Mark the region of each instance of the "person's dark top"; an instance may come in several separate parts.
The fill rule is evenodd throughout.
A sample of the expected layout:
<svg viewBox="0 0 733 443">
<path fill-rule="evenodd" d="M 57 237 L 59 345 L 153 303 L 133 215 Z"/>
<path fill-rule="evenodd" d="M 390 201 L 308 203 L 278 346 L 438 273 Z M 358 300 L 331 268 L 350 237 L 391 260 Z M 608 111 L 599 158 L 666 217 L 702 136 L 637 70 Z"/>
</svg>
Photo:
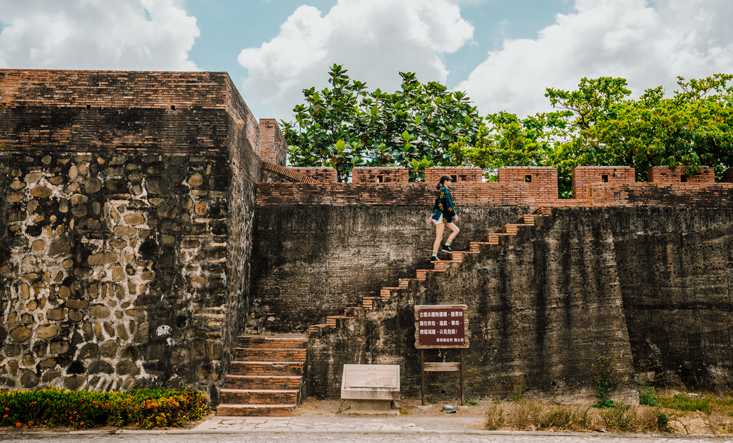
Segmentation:
<svg viewBox="0 0 733 443">
<path fill-rule="evenodd" d="M 452 202 L 448 188 L 444 187 L 437 192 L 433 212 L 432 219 L 437 221 L 442 213 L 444 222 L 451 223 L 454 215 L 457 215 L 455 207 Z"/>
</svg>

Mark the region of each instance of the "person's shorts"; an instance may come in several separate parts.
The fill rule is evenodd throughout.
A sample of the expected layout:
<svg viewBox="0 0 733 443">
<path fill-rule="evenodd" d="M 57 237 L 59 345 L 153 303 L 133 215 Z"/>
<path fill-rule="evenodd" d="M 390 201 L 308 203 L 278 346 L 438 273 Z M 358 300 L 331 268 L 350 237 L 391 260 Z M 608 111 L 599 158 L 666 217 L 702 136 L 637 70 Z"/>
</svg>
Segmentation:
<svg viewBox="0 0 733 443">
<path fill-rule="evenodd" d="M 440 214 L 439 218 L 436 220 L 435 218 L 431 218 L 431 220 L 434 224 L 438 225 L 439 224 L 444 223 L 443 216 L 443 214 Z"/>
</svg>

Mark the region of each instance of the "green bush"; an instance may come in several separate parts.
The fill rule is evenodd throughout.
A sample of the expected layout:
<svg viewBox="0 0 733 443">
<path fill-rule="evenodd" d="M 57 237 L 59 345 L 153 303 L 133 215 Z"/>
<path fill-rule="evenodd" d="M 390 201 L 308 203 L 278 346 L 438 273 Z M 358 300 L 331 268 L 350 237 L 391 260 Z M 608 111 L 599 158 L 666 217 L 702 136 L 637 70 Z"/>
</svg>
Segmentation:
<svg viewBox="0 0 733 443">
<path fill-rule="evenodd" d="M 653 406 L 651 407 L 657 406 L 658 402 L 657 395 L 653 387 L 642 387 L 639 391 L 639 403 L 642 405 Z"/>
<path fill-rule="evenodd" d="M 32 391 L 0 392 L 0 426 L 11 426 L 16 427 L 41 425 L 50 427 L 67 426 L 75 428 L 90 428 L 98 425 L 123 426 L 136 426 L 146 429 L 157 427 L 175 427 L 204 416 L 209 411 L 207 398 L 201 392 L 185 391 L 172 391 L 164 389 L 149 389 L 118 392 L 67 391 L 55 388 Z"/>
</svg>

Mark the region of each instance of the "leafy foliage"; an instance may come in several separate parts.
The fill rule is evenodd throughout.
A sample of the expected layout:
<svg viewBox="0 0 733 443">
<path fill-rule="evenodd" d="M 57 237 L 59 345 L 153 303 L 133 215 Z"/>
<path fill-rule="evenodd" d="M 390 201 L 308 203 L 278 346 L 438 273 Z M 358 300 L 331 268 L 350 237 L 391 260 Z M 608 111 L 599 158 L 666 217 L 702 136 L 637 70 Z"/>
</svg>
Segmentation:
<svg viewBox="0 0 733 443">
<path fill-rule="evenodd" d="M 420 83 L 414 73 L 400 73 L 402 80 L 401 89 L 391 94 L 379 90 L 368 92 L 365 83 L 350 79 L 341 65 L 333 65 L 329 73 L 330 87 L 318 92 L 313 88 L 303 90 L 306 104 L 295 106 L 295 122 L 281 122 L 285 138 L 288 142 L 289 160 L 293 166 L 331 166 L 337 169 L 339 181 L 346 181 L 353 166 L 401 166 L 409 169 L 411 180 L 420 179 L 425 167 L 456 165 L 462 162 L 460 155 L 451 151 L 451 145 L 461 137 L 474 142 L 482 120 L 464 92 L 452 92 L 438 82 Z"/>
<path fill-rule="evenodd" d="M 637 179 L 645 180 L 647 170 L 653 166 L 691 166 L 690 174 L 698 173 L 700 165 L 712 165 L 719 180 L 727 168 L 733 165 L 733 86 L 729 86 L 733 76 L 720 74 L 697 80 L 678 79 L 679 89 L 670 97 L 666 97 L 662 87 L 648 89 L 637 99 L 629 99 L 631 92 L 625 79 L 608 77 L 593 79 L 583 78 L 573 92 L 549 87 L 545 95 L 556 110 L 522 118 L 505 111 L 480 117 L 464 92 L 452 92 L 438 82 L 420 83 L 413 73 L 400 73 L 403 81 L 400 90 L 391 94 L 380 91 L 369 92 L 365 83 L 350 79 L 341 65 L 334 65 L 329 72 L 331 87 L 318 92 L 313 88 L 304 90 L 306 104 L 295 106 L 295 122 L 281 122 L 289 148 L 289 162 L 296 166 L 334 166 L 341 181 L 346 181 L 353 166 L 397 166 L 409 168 L 411 180 L 421 180 L 424 169 L 431 166 L 477 166 L 482 168 L 487 178 L 494 180 L 497 168 L 504 166 L 553 166 L 559 168 L 560 197 L 571 197 L 571 170 L 577 166 L 631 166 L 637 169 Z"/>
<path fill-rule="evenodd" d="M 90 428 L 96 425 L 127 426 L 132 425 L 144 428 L 180 426 L 191 420 L 203 417 L 208 411 L 208 401 L 202 393 L 190 391 L 171 391 L 163 389 L 132 390 L 127 392 L 107 392 L 67 391 L 55 388 L 33 391 L 22 391 L 0 392 L 0 426 L 11 426 L 16 427 L 41 425 L 50 427 L 67 426 L 75 428 Z"/>
</svg>

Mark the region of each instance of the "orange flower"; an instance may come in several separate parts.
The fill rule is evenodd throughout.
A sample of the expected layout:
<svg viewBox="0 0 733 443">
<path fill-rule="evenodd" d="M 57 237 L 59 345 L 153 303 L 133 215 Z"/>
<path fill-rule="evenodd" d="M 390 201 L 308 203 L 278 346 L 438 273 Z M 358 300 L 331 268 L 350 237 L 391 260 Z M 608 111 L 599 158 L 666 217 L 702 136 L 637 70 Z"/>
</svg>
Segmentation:
<svg viewBox="0 0 733 443">
<path fill-rule="evenodd" d="M 7 418 L 8 416 L 8 414 L 4 414 L 3 417 L 3 418 Z"/>
<path fill-rule="evenodd" d="M 22 427 L 22 423 L 21 422 L 17 422 L 19 423 L 16 423 L 16 427 Z"/>
<path fill-rule="evenodd" d="M 7 407 L 4 408 L 5 411 L 9 411 L 9 408 Z"/>
<path fill-rule="evenodd" d="M 29 426 L 33 426 L 34 425 L 34 421 L 30 421 L 28 424 Z"/>
</svg>

